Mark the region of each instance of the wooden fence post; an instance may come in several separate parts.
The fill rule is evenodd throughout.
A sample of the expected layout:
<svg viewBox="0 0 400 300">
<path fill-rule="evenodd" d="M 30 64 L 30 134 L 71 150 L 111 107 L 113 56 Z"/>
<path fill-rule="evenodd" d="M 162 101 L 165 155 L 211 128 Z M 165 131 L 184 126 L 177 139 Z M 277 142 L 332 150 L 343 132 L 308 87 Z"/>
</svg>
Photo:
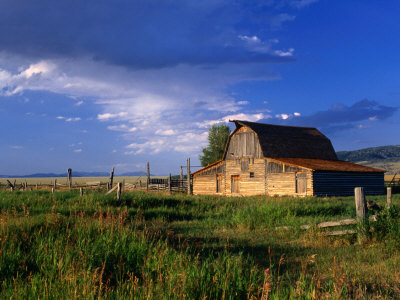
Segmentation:
<svg viewBox="0 0 400 300">
<path fill-rule="evenodd" d="M 171 181 L 172 181 L 171 173 L 169 173 L 168 182 L 168 190 L 170 195 L 172 191 L 172 185 Z"/>
<path fill-rule="evenodd" d="M 358 226 L 359 226 L 358 239 L 359 243 L 362 243 L 366 238 L 367 234 L 366 230 L 367 216 L 366 218 L 367 212 L 367 208 L 366 201 L 364 193 L 364 189 L 361 187 L 356 187 L 355 190 L 355 197 L 356 211 Z"/>
<path fill-rule="evenodd" d="M 14 191 L 15 187 L 15 180 L 13 185 L 8 179 L 7 181 L 9 188 L 10 186 L 11 191 Z"/>
<path fill-rule="evenodd" d="M 121 191 L 122 187 L 122 185 L 119 181 L 118 183 L 117 196 L 117 200 L 120 200 L 121 196 L 121 192 L 123 191 Z"/>
<path fill-rule="evenodd" d="M 80 195 L 82 198 L 83 194 L 83 188 L 80 188 Z"/>
<path fill-rule="evenodd" d="M 149 190 L 150 178 L 150 166 L 148 161 L 147 163 L 147 181 L 146 188 L 147 192 Z"/>
<path fill-rule="evenodd" d="M 68 176 L 68 180 L 69 190 L 71 190 L 72 186 L 72 169 L 70 168 L 68 168 L 67 172 Z"/>
<path fill-rule="evenodd" d="M 180 166 L 180 180 L 183 181 L 183 168 L 184 167 Z"/>
<path fill-rule="evenodd" d="M 187 158 L 187 182 L 188 188 L 187 186 L 188 195 L 191 195 L 192 194 L 191 187 L 191 177 L 190 173 L 191 175 L 190 168 L 190 158 Z"/>
<path fill-rule="evenodd" d="M 392 187 L 387 187 L 387 208 L 389 209 L 391 208 L 392 200 Z"/>
<path fill-rule="evenodd" d="M 57 179 L 55 179 L 54 182 L 54 190 L 56 190 L 57 186 Z"/>
<path fill-rule="evenodd" d="M 38 190 L 38 184 L 36 184 L 36 190 Z"/>
<path fill-rule="evenodd" d="M 111 172 L 110 174 L 109 185 L 109 189 L 111 189 L 113 185 L 114 170 L 114 167 L 113 167 Z"/>
</svg>

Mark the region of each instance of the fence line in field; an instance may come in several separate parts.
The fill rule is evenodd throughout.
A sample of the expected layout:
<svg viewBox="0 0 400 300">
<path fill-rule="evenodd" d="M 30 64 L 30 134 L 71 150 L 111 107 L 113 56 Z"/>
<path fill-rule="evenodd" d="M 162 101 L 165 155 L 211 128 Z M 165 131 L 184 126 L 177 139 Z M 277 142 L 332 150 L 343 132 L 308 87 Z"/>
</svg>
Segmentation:
<svg viewBox="0 0 400 300">
<path fill-rule="evenodd" d="M 367 203 L 364 193 L 364 189 L 361 187 L 356 187 L 354 191 L 355 195 L 356 213 L 357 217 L 348 219 L 333 221 L 322 222 L 315 225 L 316 227 L 321 229 L 341 226 L 359 225 L 359 231 L 353 229 L 324 232 L 322 234 L 326 236 L 337 236 L 351 234 L 358 234 L 358 239 L 360 242 L 365 239 L 366 232 L 362 229 L 365 228 L 365 224 L 370 221 L 376 222 L 378 219 L 378 215 L 373 215 L 367 218 L 368 206 L 374 207 L 381 209 L 376 203 Z M 387 186 L 387 201 L 386 208 L 390 210 L 392 203 L 392 188 Z M 283 226 L 279 227 L 276 227 L 275 230 L 289 230 L 293 228 L 289 226 Z M 313 225 L 301 225 L 299 229 L 307 230 L 313 227 Z"/>
<path fill-rule="evenodd" d="M 147 176 L 139 176 L 135 182 L 125 182 L 125 179 L 121 183 L 121 190 L 131 191 L 136 190 L 156 191 L 173 193 L 174 192 L 186 192 L 190 194 L 192 193 L 192 186 L 190 172 L 190 157 L 187 160 L 187 175 L 183 176 L 183 169 L 180 165 L 180 174 L 178 179 L 173 177 L 169 174 L 168 178 L 155 178 L 150 175 L 150 163 L 147 161 Z M 98 181 L 86 182 L 85 184 L 73 182 L 73 175 L 71 167 L 67 169 L 67 175 L 65 178 L 65 184 L 60 183 L 55 179 L 49 183 L 40 183 L 28 184 L 27 179 L 21 178 L 22 182 L 17 183 L 16 178 L 13 183 L 7 179 L 7 184 L 3 185 L 0 181 L 0 188 L 8 188 L 12 191 L 19 190 L 19 191 L 38 190 L 50 190 L 54 192 L 58 190 L 78 190 L 82 193 L 83 189 L 103 191 L 102 190 L 109 191 L 115 187 L 114 182 L 114 166 L 110 173 L 110 178 L 106 181 Z"/>
</svg>

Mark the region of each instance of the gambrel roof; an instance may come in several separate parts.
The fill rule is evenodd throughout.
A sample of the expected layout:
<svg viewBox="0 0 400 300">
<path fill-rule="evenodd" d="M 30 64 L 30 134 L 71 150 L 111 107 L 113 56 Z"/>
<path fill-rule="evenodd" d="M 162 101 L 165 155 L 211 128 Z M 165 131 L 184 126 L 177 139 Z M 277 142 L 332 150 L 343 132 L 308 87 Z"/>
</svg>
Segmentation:
<svg viewBox="0 0 400 300">
<path fill-rule="evenodd" d="M 239 129 L 244 126 L 248 127 L 257 134 L 264 157 L 277 158 L 304 158 L 313 159 L 334 160 L 338 160 L 337 156 L 330 140 L 318 130 L 312 127 L 302 127 L 275 125 L 236 120 L 234 120 L 236 128 L 229 137 L 227 144 L 229 144 L 230 139 L 235 133 Z M 225 151 L 224 158 L 226 157 L 226 149 Z"/>
</svg>

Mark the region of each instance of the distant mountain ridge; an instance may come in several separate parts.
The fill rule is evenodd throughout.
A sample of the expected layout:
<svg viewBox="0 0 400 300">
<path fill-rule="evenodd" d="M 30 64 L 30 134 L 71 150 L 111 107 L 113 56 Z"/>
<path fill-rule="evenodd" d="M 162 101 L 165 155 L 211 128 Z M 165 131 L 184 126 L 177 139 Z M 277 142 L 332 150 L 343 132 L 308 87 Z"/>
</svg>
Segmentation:
<svg viewBox="0 0 400 300">
<path fill-rule="evenodd" d="M 59 173 L 61 174 L 53 173 L 36 173 L 28 175 L 0 175 L 0 178 L 37 178 L 58 177 L 67 177 L 67 172 L 63 173 Z M 106 177 L 110 176 L 110 173 L 104 172 L 91 172 L 75 171 L 77 172 L 72 171 L 72 177 Z M 115 173 L 115 176 L 141 176 L 146 175 L 146 172 L 142 172 L 138 171 L 139 172 L 127 172 L 120 174 Z"/>
<path fill-rule="evenodd" d="M 358 150 L 350 151 L 341 151 L 337 152 L 337 155 L 340 160 L 348 161 L 364 165 L 387 170 L 387 174 L 400 173 L 400 145 L 392 145 L 388 146 L 372 147 Z"/>
</svg>

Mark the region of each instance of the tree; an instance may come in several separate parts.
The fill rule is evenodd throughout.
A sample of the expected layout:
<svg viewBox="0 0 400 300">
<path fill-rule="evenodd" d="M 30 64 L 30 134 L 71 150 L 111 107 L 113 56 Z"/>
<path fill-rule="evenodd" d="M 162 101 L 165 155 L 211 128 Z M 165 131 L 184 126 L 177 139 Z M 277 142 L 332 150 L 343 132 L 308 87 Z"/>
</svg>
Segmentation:
<svg viewBox="0 0 400 300">
<path fill-rule="evenodd" d="M 209 143 L 207 147 L 202 149 L 203 154 L 199 156 L 200 161 L 202 166 L 205 166 L 215 162 L 221 159 L 224 153 L 226 143 L 228 138 L 230 134 L 230 130 L 228 125 L 224 124 L 218 125 L 212 125 L 209 130 L 208 139 L 208 143 Z"/>
</svg>

